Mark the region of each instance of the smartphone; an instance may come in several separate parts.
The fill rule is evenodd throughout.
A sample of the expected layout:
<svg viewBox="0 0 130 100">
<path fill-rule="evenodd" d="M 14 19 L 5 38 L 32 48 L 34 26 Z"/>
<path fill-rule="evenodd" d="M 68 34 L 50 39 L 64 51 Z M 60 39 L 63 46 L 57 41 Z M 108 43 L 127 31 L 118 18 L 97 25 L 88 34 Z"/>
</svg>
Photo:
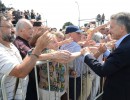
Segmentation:
<svg viewBox="0 0 130 100">
<path fill-rule="evenodd" d="M 42 22 L 37 22 L 37 21 L 33 23 L 33 26 L 41 26 L 42 24 Z"/>
</svg>

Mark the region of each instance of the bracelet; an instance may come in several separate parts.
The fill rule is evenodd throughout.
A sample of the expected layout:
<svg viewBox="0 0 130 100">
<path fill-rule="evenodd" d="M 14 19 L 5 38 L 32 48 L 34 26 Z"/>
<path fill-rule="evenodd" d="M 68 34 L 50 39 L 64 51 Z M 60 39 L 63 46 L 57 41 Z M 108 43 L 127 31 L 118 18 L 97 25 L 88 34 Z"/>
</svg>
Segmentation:
<svg viewBox="0 0 130 100">
<path fill-rule="evenodd" d="M 29 55 L 33 55 L 37 58 L 38 58 L 40 57 L 36 54 L 31 54 Z"/>
</svg>

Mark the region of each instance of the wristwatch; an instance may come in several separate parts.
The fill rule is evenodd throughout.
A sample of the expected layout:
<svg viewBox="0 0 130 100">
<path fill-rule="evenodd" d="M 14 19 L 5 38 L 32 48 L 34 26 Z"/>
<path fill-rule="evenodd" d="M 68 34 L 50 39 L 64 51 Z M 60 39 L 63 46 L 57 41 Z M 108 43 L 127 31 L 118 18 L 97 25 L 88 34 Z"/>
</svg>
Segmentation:
<svg viewBox="0 0 130 100">
<path fill-rule="evenodd" d="M 32 56 L 36 56 L 34 57 L 39 58 L 39 55 L 35 54 L 32 53 L 33 49 L 31 49 L 27 52 L 28 56 L 34 55 Z"/>
</svg>

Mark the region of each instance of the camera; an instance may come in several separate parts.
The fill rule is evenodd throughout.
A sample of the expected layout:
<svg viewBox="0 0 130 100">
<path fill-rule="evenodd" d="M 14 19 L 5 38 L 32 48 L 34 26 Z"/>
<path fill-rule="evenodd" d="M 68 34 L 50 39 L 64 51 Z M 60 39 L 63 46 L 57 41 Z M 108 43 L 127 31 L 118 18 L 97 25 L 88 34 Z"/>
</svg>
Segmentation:
<svg viewBox="0 0 130 100">
<path fill-rule="evenodd" d="M 37 21 L 33 23 L 33 26 L 41 26 L 42 24 L 42 22 L 39 22 Z"/>
</svg>

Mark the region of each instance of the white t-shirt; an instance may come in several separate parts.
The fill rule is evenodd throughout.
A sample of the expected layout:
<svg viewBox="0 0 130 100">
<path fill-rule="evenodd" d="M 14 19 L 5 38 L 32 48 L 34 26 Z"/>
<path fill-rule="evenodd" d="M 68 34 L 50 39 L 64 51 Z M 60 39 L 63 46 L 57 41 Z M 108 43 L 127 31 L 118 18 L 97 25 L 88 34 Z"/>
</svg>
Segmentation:
<svg viewBox="0 0 130 100">
<path fill-rule="evenodd" d="M 7 96 L 8 100 L 11 100 L 13 98 L 15 86 L 16 84 L 16 80 L 17 78 L 13 76 L 9 76 L 9 74 L 15 66 L 21 63 L 22 61 L 21 55 L 20 54 L 17 48 L 12 44 L 10 44 L 10 48 L 6 47 L 2 44 L 0 42 L 0 79 L 1 79 L 3 75 L 7 75 L 7 78 L 5 80 L 5 84 Z M 24 99 L 26 95 L 26 91 L 28 82 L 28 76 L 26 76 L 26 77 L 22 79 L 20 78 L 16 94 L 15 99 L 19 100 L 23 100 Z"/>
</svg>

